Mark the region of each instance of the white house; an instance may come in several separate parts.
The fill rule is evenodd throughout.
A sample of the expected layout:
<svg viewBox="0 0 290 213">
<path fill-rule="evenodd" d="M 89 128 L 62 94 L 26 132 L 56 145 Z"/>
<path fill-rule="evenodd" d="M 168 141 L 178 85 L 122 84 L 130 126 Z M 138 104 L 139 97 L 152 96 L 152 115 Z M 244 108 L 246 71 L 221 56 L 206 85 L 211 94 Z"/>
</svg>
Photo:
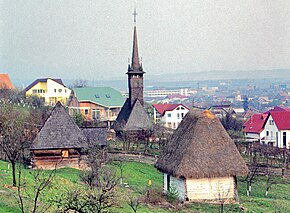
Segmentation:
<svg viewBox="0 0 290 213">
<path fill-rule="evenodd" d="M 169 128 L 176 129 L 182 120 L 184 116 L 188 113 L 189 109 L 188 107 L 187 107 L 182 104 L 153 104 L 154 112 L 154 122 L 161 122 L 165 125 L 164 126 Z"/>
<path fill-rule="evenodd" d="M 26 96 L 33 96 L 33 95 L 37 96 L 43 100 L 46 105 L 55 105 L 58 101 L 65 105 L 66 105 L 68 99 L 70 95 L 71 91 L 68 87 L 65 86 L 61 79 L 45 78 L 41 79 L 37 79 L 32 83 L 24 89 Z"/>
<path fill-rule="evenodd" d="M 290 111 L 270 111 L 264 125 L 265 136 L 262 140 L 262 142 L 267 143 L 272 143 L 272 145 L 281 148 L 290 148 Z"/>
<path fill-rule="evenodd" d="M 243 125 L 243 132 L 244 132 L 248 142 L 258 141 L 260 142 L 265 136 L 264 124 L 265 124 L 268 114 L 266 113 L 262 113 L 260 114 L 255 114 L 250 117 Z"/>
</svg>

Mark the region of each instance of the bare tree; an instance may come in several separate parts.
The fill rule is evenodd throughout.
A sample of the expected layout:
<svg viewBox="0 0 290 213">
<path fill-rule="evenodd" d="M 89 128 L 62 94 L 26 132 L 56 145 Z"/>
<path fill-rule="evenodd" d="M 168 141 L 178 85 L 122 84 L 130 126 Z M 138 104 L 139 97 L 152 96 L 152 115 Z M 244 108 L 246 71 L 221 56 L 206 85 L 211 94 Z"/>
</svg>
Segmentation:
<svg viewBox="0 0 290 213">
<path fill-rule="evenodd" d="M 134 213 L 138 212 L 137 211 L 140 207 L 141 203 L 140 196 L 134 195 L 130 194 L 132 195 L 129 195 L 128 205 L 130 206 Z"/>
<path fill-rule="evenodd" d="M 119 179 L 114 171 L 110 168 L 104 168 L 99 172 L 98 181 L 97 185 L 91 188 L 90 187 L 82 189 L 74 189 L 63 194 L 58 198 L 54 200 L 58 207 L 65 211 L 76 211 L 82 213 L 103 212 L 110 208 L 114 203 L 116 191 L 116 187 L 118 183 Z"/>
<path fill-rule="evenodd" d="M 46 210 L 52 205 L 43 205 L 40 207 L 41 196 L 43 191 L 50 186 L 55 176 L 56 170 L 56 165 L 54 169 L 55 170 L 47 171 L 43 171 L 42 169 L 38 169 L 32 170 L 28 173 L 33 176 L 33 194 L 30 194 L 26 191 L 27 183 L 25 178 L 23 178 L 22 173 L 21 165 L 19 165 L 18 172 L 17 193 L 17 195 L 18 205 L 22 213 L 25 213 L 27 208 L 28 210 L 29 208 L 29 212 L 35 213 L 36 212 L 46 212 Z M 24 205 L 24 197 L 28 197 L 32 200 L 32 204 L 31 209 L 27 206 Z"/>
<path fill-rule="evenodd" d="M 71 87 L 74 88 L 81 88 L 88 87 L 88 80 L 82 79 L 77 79 L 79 80 L 75 80 L 72 85 Z"/>
<path fill-rule="evenodd" d="M 17 161 L 19 161 L 21 156 L 23 156 L 25 146 L 34 138 L 37 133 L 38 129 L 38 125 L 36 124 L 37 120 L 37 116 L 32 112 L 28 110 L 18 108 L 11 104 L 2 104 L 0 107 L 0 147 L 3 151 L 11 164 L 12 168 L 12 173 L 13 181 L 12 179 L 13 186 L 16 186 L 16 165 Z"/>
</svg>

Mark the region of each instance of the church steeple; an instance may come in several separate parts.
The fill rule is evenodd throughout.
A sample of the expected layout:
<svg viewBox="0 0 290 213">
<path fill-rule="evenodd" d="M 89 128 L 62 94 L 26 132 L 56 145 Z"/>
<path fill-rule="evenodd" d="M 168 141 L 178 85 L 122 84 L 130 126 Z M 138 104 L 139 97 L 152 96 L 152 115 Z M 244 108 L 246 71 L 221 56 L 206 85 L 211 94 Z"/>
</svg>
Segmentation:
<svg viewBox="0 0 290 213">
<path fill-rule="evenodd" d="M 143 70 L 142 64 L 140 63 L 138 49 L 137 34 L 136 21 L 136 17 L 137 13 L 135 8 L 133 13 L 134 17 L 134 27 L 133 40 L 133 44 L 132 55 L 131 64 L 128 65 L 128 72 L 126 73 L 128 76 L 129 97 L 129 99 L 131 104 L 131 108 L 135 103 L 137 99 L 141 104 L 142 105 L 144 104 L 143 95 L 143 74 L 145 73 Z"/>
<path fill-rule="evenodd" d="M 136 8 L 134 8 L 134 13 L 132 14 L 134 17 L 134 25 L 133 42 L 132 57 L 131 61 L 131 65 L 128 66 L 128 72 L 143 72 L 142 64 L 140 64 L 138 49 L 137 32 L 136 21 L 137 11 L 136 13 Z"/>
<path fill-rule="evenodd" d="M 137 36 L 137 32 L 136 25 L 134 27 L 133 43 L 132 58 L 131 68 L 134 69 L 140 69 L 141 66 L 140 65 L 139 59 L 138 48 Z"/>
</svg>

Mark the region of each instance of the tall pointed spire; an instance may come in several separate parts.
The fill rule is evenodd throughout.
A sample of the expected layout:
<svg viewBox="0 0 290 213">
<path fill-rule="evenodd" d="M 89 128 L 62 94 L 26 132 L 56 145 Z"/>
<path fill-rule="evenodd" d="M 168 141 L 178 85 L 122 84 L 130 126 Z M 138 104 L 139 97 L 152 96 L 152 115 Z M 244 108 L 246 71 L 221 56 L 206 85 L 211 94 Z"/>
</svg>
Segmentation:
<svg viewBox="0 0 290 213">
<path fill-rule="evenodd" d="M 137 33 L 136 24 L 134 27 L 133 45 L 132 56 L 132 61 L 131 68 L 134 69 L 139 69 L 140 67 L 139 59 L 138 48 L 137 37 Z"/>
<path fill-rule="evenodd" d="M 134 16 L 134 27 L 133 42 L 132 57 L 131 62 L 131 66 L 130 66 L 128 71 L 141 71 L 143 70 L 139 60 L 138 46 L 137 35 L 136 19 L 137 15 L 136 8 L 134 8 L 134 11 L 132 15 Z"/>
</svg>

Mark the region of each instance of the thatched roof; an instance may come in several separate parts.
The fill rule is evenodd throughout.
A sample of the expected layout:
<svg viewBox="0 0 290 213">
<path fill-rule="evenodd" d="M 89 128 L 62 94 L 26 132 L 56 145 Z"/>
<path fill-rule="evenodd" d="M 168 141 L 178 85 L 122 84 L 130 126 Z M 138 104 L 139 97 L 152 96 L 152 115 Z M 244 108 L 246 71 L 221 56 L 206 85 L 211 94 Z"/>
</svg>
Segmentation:
<svg viewBox="0 0 290 213">
<path fill-rule="evenodd" d="M 127 99 L 122 108 L 117 118 L 116 123 L 113 128 L 117 131 L 119 130 L 132 131 L 141 130 L 145 130 L 149 129 L 152 124 L 148 115 L 144 108 L 138 99 L 136 101 L 132 107 L 130 105 L 130 101 L 131 100 Z"/>
<path fill-rule="evenodd" d="M 193 178 L 208 178 L 213 177 L 240 176 L 247 175 L 248 169 L 243 159 L 239 153 L 234 143 L 222 125 L 217 117 L 207 110 L 202 112 L 193 108 L 186 115 L 176 131 L 160 156 L 155 166 L 163 172 L 176 177 Z"/>
<path fill-rule="evenodd" d="M 44 124 L 34 140 L 32 144 L 31 149 L 51 149 L 72 148 L 82 148 L 87 147 L 87 138 L 75 123 L 68 113 L 66 112 L 64 108 L 59 101 L 55 106 L 50 115 Z"/>
</svg>

